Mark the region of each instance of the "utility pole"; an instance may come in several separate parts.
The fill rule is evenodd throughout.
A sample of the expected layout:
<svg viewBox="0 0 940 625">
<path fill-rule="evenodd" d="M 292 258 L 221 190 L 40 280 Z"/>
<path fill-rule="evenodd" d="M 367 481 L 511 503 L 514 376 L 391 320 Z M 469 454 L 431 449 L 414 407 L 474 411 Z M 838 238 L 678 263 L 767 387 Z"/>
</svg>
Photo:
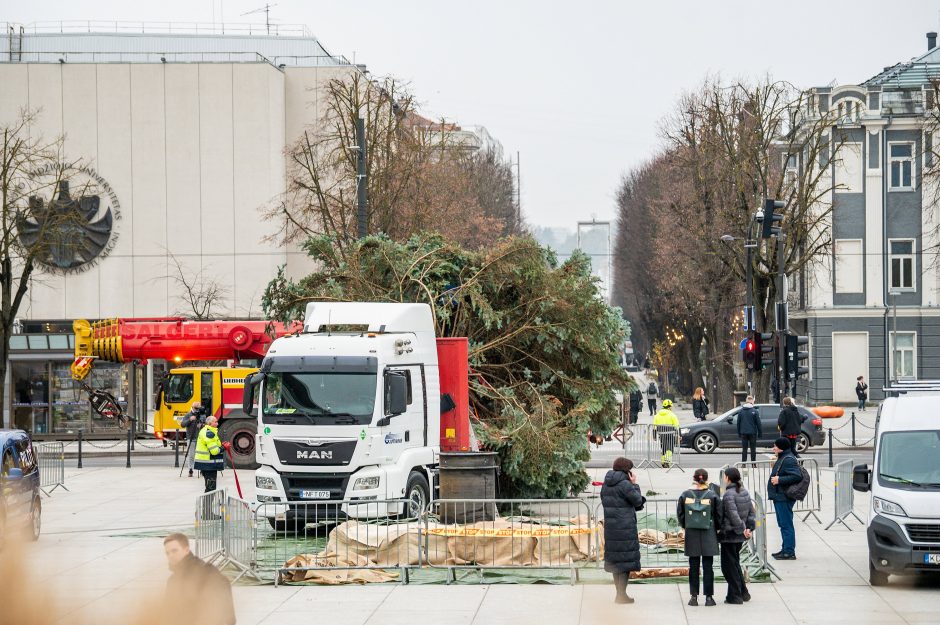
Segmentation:
<svg viewBox="0 0 940 625">
<path fill-rule="evenodd" d="M 784 396 L 789 394 L 789 378 L 784 375 L 786 351 L 786 336 L 788 329 L 788 305 L 786 289 L 786 277 L 784 264 L 785 258 L 785 235 L 781 232 L 776 237 L 777 285 L 777 300 L 775 308 L 775 318 L 777 334 L 777 382 L 781 400 Z"/>
<path fill-rule="evenodd" d="M 368 236 L 367 186 L 366 149 L 365 124 L 363 118 L 358 117 L 356 121 L 357 163 L 357 200 L 358 204 L 357 216 L 358 238 L 362 239 Z"/>
</svg>

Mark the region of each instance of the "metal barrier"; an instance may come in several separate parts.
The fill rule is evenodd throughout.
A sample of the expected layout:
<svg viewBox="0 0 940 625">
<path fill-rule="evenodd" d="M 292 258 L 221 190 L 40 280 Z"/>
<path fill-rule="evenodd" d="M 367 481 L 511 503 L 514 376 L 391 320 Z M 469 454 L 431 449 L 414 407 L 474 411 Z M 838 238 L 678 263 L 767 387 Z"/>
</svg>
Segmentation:
<svg viewBox="0 0 940 625">
<path fill-rule="evenodd" d="M 225 504 L 226 494 L 222 488 L 197 497 L 194 518 L 195 542 L 195 555 L 205 561 L 213 564 L 225 555 L 224 536 L 224 520 L 223 513 Z"/>
<path fill-rule="evenodd" d="M 384 500 L 369 500 L 317 501 L 259 504 L 255 511 L 259 543 L 265 541 L 265 559 L 273 559 L 276 585 L 282 581 L 302 581 L 309 577 L 307 572 L 397 569 L 403 583 L 409 582 L 409 568 L 422 564 L 421 545 L 423 519 L 401 516 L 408 508 L 408 499 Z M 299 550 L 311 547 L 314 553 L 303 553 Z"/>
<path fill-rule="evenodd" d="M 656 426 L 648 424 L 633 424 L 625 427 L 624 434 L 624 456 L 633 460 L 637 468 L 662 467 L 670 469 L 677 468 L 682 472 L 681 461 L 681 451 L 679 431 L 671 426 Z"/>
<path fill-rule="evenodd" d="M 456 580 L 456 569 L 469 569 L 478 571 L 482 577 L 483 570 L 524 568 L 533 569 L 566 569 L 570 571 L 572 585 L 578 578 L 577 562 L 589 563 L 594 556 L 593 540 L 597 527 L 587 502 L 581 499 L 536 500 L 532 499 L 448 499 L 431 502 L 424 518 L 424 560 L 429 567 L 448 569 L 448 583 Z"/>
<path fill-rule="evenodd" d="M 857 521 L 862 522 L 854 510 L 854 491 L 852 487 L 854 460 L 845 460 L 835 465 L 834 488 L 834 520 L 824 529 L 827 530 L 837 523 L 841 524 L 851 531 L 852 529 L 845 521 L 850 516 L 855 517 Z"/>
<path fill-rule="evenodd" d="M 44 494 L 49 495 L 57 488 L 61 487 L 67 491 L 65 484 L 64 442 L 58 442 L 34 443 L 33 447 L 40 473 L 40 488 Z"/>
<path fill-rule="evenodd" d="M 227 564 L 239 571 L 233 582 L 246 575 L 261 579 L 257 571 L 257 518 L 250 502 L 227 495 L 222 513 L 222 537 L 222 562 L 218 564 L 219 568 L 224 568 Z"/>
<path fill-rule="evenodd" d="M 757 461 L 737 462 L 732 466 L 739 469 L 745 486 L 755 499 L 759 494 L 764 501 L 769 501 L 768 494 L 768 485 L 772 469 L 776 460 L 761 460 Z M 812 516 L 821 524 L 821 520 L 816 513 L 821 511 L 820 469 L 816 460 L 809 458 L 798 458 L 799 465 L 809 471 L 811 482 L 805 500 L 795 502 L 794 509 L 794 514 L 806 513 L 801 520 L 805 522 Z M 767 514 L 774 514 L 773 506 L 768 505 Z"/>
</svg>

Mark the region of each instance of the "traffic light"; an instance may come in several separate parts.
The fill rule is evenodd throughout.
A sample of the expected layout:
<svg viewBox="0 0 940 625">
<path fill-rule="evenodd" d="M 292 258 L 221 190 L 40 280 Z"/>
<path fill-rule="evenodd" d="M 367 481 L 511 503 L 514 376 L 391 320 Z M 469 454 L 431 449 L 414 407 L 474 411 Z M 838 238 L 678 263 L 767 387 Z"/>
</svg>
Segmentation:
<svg viewBox="0 0 940 625">
<path fill-rule="evenodd" d="M 763 217 L 761 220 L 762 225 L 761 238 L 765 239 L 779 234 L 781 230 L 780 226 L 775 225 L 783 220 L 783 214 L 774 212 L 777 209 L 781 209 L 785 207 L 785 202 L 778 200 L 766 199 L 764 203 Z"/>
<path fill-rule="evenodd" d="M 786 334 L 785 372 L 788 378 L 793 379 L 797 379 L 807 376 L 810 369 L 806 366 L 801 366 L 801 361 L 807 361 L 809 356 L 808 351 L 800 351 L 800 347 L 808 345 L 810 337 Z"/>
<path fill-rule="evenodd" d="M 745 364 L 745 368 L 749 371 L 756 371 L 757 355 L 758 353 L 757 346 L 754 336 L 759 333 L 753 332 L 749 332 L 745 341 L 743 352 L 743 359 Z"/>
<path fill-rule="evenodd" d="M 756 352 L 757 356 L 756 361 L 756 371 L 761 371 L 768 367 L 772 367 L 774 363 L 774 357 L 771 355 L 774 350 L 774 345 L 773 341 L 774 337 L 774 333 L 765 333 L 755 332 Z"/>
</svg>

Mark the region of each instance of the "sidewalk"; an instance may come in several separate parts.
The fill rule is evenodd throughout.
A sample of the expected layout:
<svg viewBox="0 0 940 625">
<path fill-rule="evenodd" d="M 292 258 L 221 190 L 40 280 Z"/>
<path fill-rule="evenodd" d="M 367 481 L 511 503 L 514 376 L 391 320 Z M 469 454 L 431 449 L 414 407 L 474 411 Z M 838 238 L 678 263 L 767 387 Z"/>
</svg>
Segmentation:
<svg viewBox="0 0 940 625">
<path fill-rule="evenodd" d="M 937 579 L 893 578 L 889 587 L 874 589 L 867 585 L 867 549 L 864 529 L 852 519 L 853 532 L 838 526 L 827 532 L 814 522 L 797 524 L 798 561 L 776 563 L 783 581 L 750 585 L 753 600 L 748 605 L 689 608 L 686 584 L 643 584 L 629 587 L 637 603 L 631 606 L 614 606 L 612 585 L 504 585 L 307 587 L 237 586 L 234 590 L 239 625 L 302 623 L 327 616 L 332 625 L 416 623 L 492 625 L 598 625 L 618 622 L 695 623 L 725 623 L 732 619 L 779 624 L 811 624 L 896 625 L 937 622 L 940 605 Z M 171 468 L 145 467 L 134 469 L 67 469 L 69 492 L 57 491 L 44 501 L 44 536 L 30 547 L 34 573 L 55 583 L 42 585 L 55 592 L 56 604 L 50 607 L 64 625 L 79 622 L 116 623 L 124 621 L 106 618 L 139 608 L 144 598 L 161 597 L 168 574 L 162 550 L 162 538 L 167 532 L 192 528 L 193 500 L 202 490 L 202 480 L 182 478 Z M 674 498 L 689 485 L 690 475 L 651 469 L 638 472 L 641 487 Z M 824 471 L 822 481 L 824 510 L 820 515 L 826 525 L 832 516 L 832 472 Z M 252 472 L 238 473 L 247 498 L 253 497 Z M 769 524 L 770 548 L 779 548 L 779 533 L 772 518 Z M 856 512 L 865 519 L 869 499 L 861 496 L 856 502 Z M 220 484 L 234 492 L 232 472 L 225 471 Z M 720 602 L 725 588 L 719 584 L 716 594 Z M 598 479 L 605 470 L 590 471 Z"/>
</svg>

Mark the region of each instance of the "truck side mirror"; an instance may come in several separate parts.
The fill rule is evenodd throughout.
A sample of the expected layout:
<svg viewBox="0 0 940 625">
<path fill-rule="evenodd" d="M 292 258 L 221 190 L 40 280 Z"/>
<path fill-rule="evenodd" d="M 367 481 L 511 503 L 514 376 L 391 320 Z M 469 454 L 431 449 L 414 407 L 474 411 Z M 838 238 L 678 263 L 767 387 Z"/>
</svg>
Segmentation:
<svg viewBox="0 0 940 625">
<path fill-rule="evenodd" d="M 385 377 L 385 416 L 395 416 L 405 413 L 407 409 L 407 378 L 403 372 L 386 372 Z"/>
<path fill-rule="evenodd" d="M 247 375 L 244 382 L 242 408 L 244 413 L 250 416 L 254 405 L 254 395 L 256 387 L 262 382 L 265 376 L 260 372 L 255 372 Z"/>
<path fill-rule="evenodd" d="M 866 463 L 862 465 L 858 465 L 853 468 L 853 481 L 852 486 L 854 490 L 861 492 L 868 492 L 871 488 L 871 471 Z"/>
</svg>

